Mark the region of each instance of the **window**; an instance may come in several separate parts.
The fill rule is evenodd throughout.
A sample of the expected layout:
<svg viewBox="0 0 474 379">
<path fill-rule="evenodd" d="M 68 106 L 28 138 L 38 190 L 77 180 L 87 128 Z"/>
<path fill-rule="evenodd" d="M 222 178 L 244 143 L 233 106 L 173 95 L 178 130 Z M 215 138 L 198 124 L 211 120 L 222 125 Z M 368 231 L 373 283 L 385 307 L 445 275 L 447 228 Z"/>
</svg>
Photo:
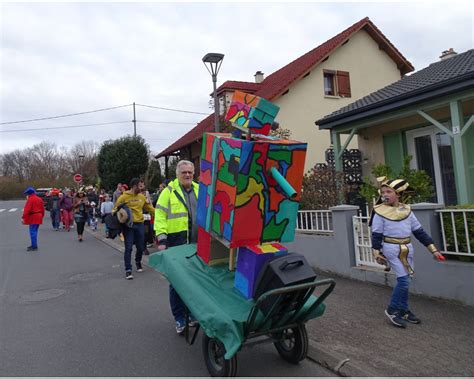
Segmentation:
<svg viewBox="0 0 474 379">
<path fill-rule="evenodd" d="M 351 97 L 351 92 L 350 83 L 349 72 L 341 71 L 327 71 L 323 71 L 324 79 L 324 92 L 326 96 L 330 96 Z"/>
<path fill-rule="evenodd" d="M 331 96 L 335 96 L 335 88 L 334 73 L 326 72 L 324 72 L 324 91 L 325 95 Z"/>
</svg>

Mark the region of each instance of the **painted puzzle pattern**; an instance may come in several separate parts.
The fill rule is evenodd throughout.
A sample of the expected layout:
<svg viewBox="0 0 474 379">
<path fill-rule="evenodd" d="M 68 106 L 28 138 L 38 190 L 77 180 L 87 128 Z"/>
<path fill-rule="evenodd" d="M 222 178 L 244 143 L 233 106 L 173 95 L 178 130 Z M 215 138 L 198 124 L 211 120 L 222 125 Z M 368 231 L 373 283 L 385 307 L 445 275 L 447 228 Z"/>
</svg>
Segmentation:
<svg viewBox="0 0 474 379">
<path fill-rule="evenodd" d="M 269 135 L 272 124 L 279 110 L 279 107 L 263 98 L 245 93 L 240 91 L 235 91 L 225 119 L 231 122 L 233 126 L 241 130 L 246 131 L 250 130 L 253 133 L 265 135 Z"/>
<path fill-rule="evenodd" d="M 301 190 L 306 150 L 307 144 L 295 141 L 268 139 L 264 137 L 245 140 L 232 137 L 228 134 L 214 133 L 204 134 L 201 161 L 201 169 L 197 219 L 198 225 L 207 232 L 228 242 L 230 247 L 238 247 L 248 245 L 257 245 L 267 242 L 291 242 L 294 238 L 295 226 Z M 295 196 L 289 198 L 270 172 L 273 166 L 296 191 Z"/>
</svg>

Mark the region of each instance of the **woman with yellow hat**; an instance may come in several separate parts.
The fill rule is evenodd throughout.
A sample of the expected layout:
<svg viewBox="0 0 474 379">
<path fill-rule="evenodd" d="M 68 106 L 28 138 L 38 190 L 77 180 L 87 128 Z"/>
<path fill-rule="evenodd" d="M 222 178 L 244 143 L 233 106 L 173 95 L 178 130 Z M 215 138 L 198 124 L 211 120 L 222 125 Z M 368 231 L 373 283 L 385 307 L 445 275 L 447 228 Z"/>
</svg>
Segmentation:
<svg viewBox="0 0 474 379">
<path fill-rule="evenodd" d="M 409 206 L 401 201 L 409 190 L 409 183 L 403 179 L 388 180 L 385 176 L 378 178 L 380 197 L 373 211 L 369 225 L 371 225 L 373 254 L 378 264 L 384 264 L 395 272 L 397 279 L 397 283 L 393 290 L 389 306 L 384 312 L 394 326 L 405 328 L 407 322 L 417 324 L 421 322 L 410 310 L 408 306 L 408 295 L 411 278 L 414 273 L 413 266 L 413 247 L 411 243 L 411 233 L 433 254 L 435 258 L 441 261 L 445 259 L 434 244 L 433 240 L 424 230 Z"/>
</svg>

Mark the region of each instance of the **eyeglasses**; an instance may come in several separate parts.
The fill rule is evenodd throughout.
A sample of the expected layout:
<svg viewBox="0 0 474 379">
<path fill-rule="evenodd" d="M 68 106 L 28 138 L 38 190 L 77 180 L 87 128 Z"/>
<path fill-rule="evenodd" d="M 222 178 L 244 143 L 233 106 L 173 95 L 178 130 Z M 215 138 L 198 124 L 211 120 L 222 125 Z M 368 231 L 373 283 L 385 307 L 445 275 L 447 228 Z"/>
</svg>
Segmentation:
<svg viewBox="0 0 474 379">
<path fill-rule="evenodd" d="M 190 175 L 194 175 L 194 172 L 192 171 L 181 171 L 180 174 L 182 175 L 186 175 L 186 174 Z"/>
</svg>

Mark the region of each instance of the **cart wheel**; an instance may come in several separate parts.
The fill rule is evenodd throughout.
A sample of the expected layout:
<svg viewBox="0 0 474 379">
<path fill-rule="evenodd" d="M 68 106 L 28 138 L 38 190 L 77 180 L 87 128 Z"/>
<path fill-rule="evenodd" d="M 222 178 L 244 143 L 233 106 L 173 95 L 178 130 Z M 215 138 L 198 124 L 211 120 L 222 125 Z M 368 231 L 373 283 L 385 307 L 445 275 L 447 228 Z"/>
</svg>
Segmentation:
<svg viewBox="0 0 474 379">
<path fill-rule="evenodd" d="M 289 362 L 294 364 L 298 364 L 302 360 L 306 358 L 308 350 L 308 338 L 306 329 L 304 324 L 297 327 L 284 330 L 279 341 L 275 342 L 274 344 L 278 352 L 282 358 Z"/>
<path fill-rule="evenodd" d="M 235 377 L 237 372 L 237 355 L 235 354 L 232 358 L 228 360 L 224 359 L 225 349 L 224 345 L 219 341 L 215 339 L 211 338 L 204 334 L 202 343 L 204 358 L 207 368 L 211 376 L 215 377 L 219 376 L 224 377 Z"/>
</svg>

